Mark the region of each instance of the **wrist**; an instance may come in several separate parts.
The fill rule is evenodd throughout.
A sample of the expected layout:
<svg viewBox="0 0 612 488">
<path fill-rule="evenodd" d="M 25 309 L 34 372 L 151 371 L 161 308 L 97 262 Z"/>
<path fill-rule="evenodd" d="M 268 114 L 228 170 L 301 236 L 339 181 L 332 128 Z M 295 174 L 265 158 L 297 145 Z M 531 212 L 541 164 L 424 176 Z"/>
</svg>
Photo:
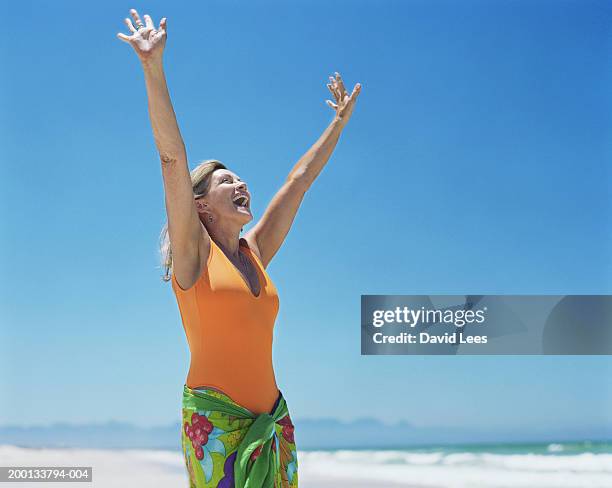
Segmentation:
<svg viewBox="0 0 612 488">
<path fill-rule="evenodd" d="M 156 72 L 163 71 L 163 62 L 161 56 L 157 57 L 152 57 L 141 59 L 141 63 L 142 67 L 145 72 Z"/>
<path fill-rule="evenodd" d="M 347 123 L 348 119 L 339 117 L 336 115 L 332 121 L 332 126 L 336 127 L 339 129 L 343 129 Z"/>
</svg>

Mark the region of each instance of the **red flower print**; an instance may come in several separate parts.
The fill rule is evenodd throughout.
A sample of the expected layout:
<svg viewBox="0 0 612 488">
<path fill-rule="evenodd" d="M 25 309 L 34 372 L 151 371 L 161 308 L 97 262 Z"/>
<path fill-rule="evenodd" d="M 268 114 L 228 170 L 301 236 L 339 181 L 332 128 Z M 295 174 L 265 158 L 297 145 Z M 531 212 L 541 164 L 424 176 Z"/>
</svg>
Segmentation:
<svg viewBox="0 0 612 488">
<path fill-rule="evenodd" d="M 201 415 L 196 412 L 194 412 L 191 417 L 191 425 L 185 421 L 184 428 L 185 433 L 191 441 L 192 447 L 194 448 L 197 459 L 202 460 L 204 456 L 204 452 L 202 448 L 208 441 L 209 434 L 212 432 L 213 428 L 212 424 L 205 415 Z"/>
<path fill-rule="evenodd" d="M 290 443 L 294 443 L 294 427 L 288 414 L 286 416 L 279 420 L 277 423 L 283 426 L 282 433 L 283 437 Z"/>
<path fill-rule="evenodd" d="M 260 455 L 263 445 L 259 445 L 253 452 L 250 457 L 251 461 L 255 461 L 258 456 Z"/>
<path fill-rule="evenodd" d="M 192 414 L 191 420 L 192 426 L 196 427 L 197 426 L 199 427 L 207 433 L 211 433 L 213 429 L 213 425 L 212 424 L 205 415 L 201 415 L 196 412 Z"/>
</svg>

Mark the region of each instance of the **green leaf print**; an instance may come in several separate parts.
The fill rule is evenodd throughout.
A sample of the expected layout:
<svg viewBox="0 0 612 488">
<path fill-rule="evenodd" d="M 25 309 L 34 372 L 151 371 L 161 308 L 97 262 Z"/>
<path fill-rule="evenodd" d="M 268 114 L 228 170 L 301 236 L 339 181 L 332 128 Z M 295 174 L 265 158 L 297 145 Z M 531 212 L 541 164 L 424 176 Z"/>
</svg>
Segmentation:
<svg viewBox="0 0 612 488">
<path fill-rule="evenodd" d="M 199 461 L 198 461 L 192 448 L 189 448 L 190 458 L 191 463 L 196 479 L 196 486 L 200 487 L 205 487 L 205 475 Z"/>
</svg>

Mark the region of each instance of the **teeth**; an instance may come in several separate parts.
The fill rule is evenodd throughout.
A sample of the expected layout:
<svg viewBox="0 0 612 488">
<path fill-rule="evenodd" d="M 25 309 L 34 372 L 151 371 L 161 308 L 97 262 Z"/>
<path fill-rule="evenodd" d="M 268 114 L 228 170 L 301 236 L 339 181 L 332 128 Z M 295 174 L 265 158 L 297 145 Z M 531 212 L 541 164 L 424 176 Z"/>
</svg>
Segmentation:
<svg viewBox="0 0 612 488">
<path fill-rule="evenodd" d="M 246 196 L 241 196 L 237 198 L 234 201 L 235 204 L 240 206 L 245 207 L 247 203 L 248 199 Z"/>
</svg>

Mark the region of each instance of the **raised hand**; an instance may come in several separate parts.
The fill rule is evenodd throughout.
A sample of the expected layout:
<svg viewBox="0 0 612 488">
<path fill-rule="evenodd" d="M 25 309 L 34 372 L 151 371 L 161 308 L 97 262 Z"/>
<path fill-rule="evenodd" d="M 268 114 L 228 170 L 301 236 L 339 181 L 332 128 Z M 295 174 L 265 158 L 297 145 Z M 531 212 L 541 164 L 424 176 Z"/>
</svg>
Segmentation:
<svg viewBox="0 0 612 488">
<path fill-rule="evenodd" d="M 144 16 L 144 24 L 141 20 L 139 15 L 135 9 L 131 9 L 130 14 L 135 24 L 128 18 L 124 19 L 126 24 L 131 33 L 130 37 L 122 33 L 118 33 L 117 37 L 131 45 L 136 52 L 141 62 L 145 62 L 161 60 L 166 39 L 166 18 L 162 18 L 158 29 L 156 29 L 150 16 L 146 14 Z"/>
<path fill-rule="evenodd" d="M 348 94 L 346 90 L 342 79 L 339 73 L 337 71 L 334 77 L 329 76 L 330 82 L 326 85 L 334 96 L 336 103 L 326 99 L 326 102 L 330 107 L 336 111 L 336 117 L 345 122 L 350 118 L 357 98 L 361 90 L 361 85 L 357 82 L 350 96 Z"/>
</svg>

